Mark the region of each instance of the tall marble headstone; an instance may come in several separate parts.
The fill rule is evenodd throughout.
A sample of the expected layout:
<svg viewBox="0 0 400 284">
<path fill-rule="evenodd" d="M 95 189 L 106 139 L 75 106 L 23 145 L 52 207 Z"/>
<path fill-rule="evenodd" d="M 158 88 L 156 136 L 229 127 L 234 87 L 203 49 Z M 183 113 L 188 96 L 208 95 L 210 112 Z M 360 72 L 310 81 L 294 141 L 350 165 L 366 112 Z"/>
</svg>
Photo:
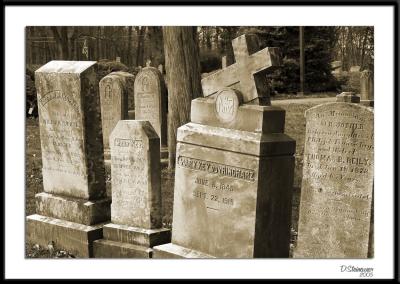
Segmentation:
<svg viewBox="0 0 400 284">
<path fill-rule="evenodd" d="M 103 231 L 104 239 L 95 241 L 94 246 L 94 257 L 131 257 L 146 258 L 152 256 L 152 246 L 170 242 L 170 230 L 162 228 L 161 176 L 160 165 L 160 144 L 158 135 L 148 121 L 134 120 L 120 120 L 110 136 L 111 158 L 111 180 L 112 190 L 111 223 L 104 226 Z"/>
<path fill-rule="evenodd" d="M 35 75 L 39 112 L 39 120 L 42 157 L 43 192 L 36 195 L 36 214 L 27 217 L 27 240 L 46 246 L 50 241 L 54 241 L 57 247 L 63 248 L 77 255 L 86 257 L 92 255 L 92 240 L 101 237 L 102 227 L 100 223 L 110 219 L 110 200 L 106 198 L 106 192 L 104 174 L 103 138 L 102 134 L 98 82 L 96 78 L 96 62 L 88 61 L 51 61 L 37 70 Z"/>
<path fill-rule="evenodd" d="M 148 120 L 151 124 L 160 138 L 161 146 L 167 146 L 167 99 L 165 83 L 162 75 L 157 68 L 151 67 L 143 67 L 136 77 L 134 87 L 135 109 L 135 119 L 140 120 Z"/>
<path fill-rule="evenodd" d="M 270 106 L 265 80 L 259 80 L 266 70 L 281 65 L 277 48 L 266 48 L 260 51 L 256 35 L 244 35 L 232 41 L 237 62 L 207 77 L 202 80 L 204 98 L 198 98 L 192 101 L 191 110 L 191 122 L 178 128 L 177 139 L 172 238 L 171 243 L 154 247 L 154 258 L 242 258 L 265 257 L 289 257 L 291 207 L 294 165 L 295 141 L 283 133 L 285 120 L 285 111 L 281 108 Z M 228 87 L 235 84 L 235 88 Z"/>
<path fill-rule="evenodd" d="M 306 136 L 305 140 L 303 174 L 300 205 L 298 236 L 297 245 L 294 252 L 294 257 L 299 258 L 366 258 L 368 253 L 371 226 L 374 161 L 374 133 L 373 128 L 374 114 L 372 109 L 356 103 L 336 102 L 316 106 L 306 111 Z"/>
<path fill-rule="evenodd" d="M 128 119 L 128 98 L 134 96 L 134 75 L 124 72 L 118 71 L 120 72 L 112 72 L 101 79 L 99 83 L 100 92 L 101 112 L 103 136 L 104 153 L 106 161 L 110 158 L 109 135 L 120 119 L 121 120 Z"/>
<path fill-rule="evenodd" d="M 360 103 L 366 106 L 370 106 L 373 107 L 374 105 L 374 73 L 369 70 L 365 70 L 361 72 L 360 77 L 360 93 L 361 101 Z"/>
</svg>

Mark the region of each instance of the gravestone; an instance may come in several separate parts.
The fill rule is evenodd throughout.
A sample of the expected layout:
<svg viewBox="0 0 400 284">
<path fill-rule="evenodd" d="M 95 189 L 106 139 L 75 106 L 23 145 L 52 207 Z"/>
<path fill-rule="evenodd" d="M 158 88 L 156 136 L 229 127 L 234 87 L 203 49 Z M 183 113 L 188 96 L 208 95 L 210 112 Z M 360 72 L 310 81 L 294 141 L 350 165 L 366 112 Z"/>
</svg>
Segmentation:
<svg viewBox="0 0 400 284">
<path fill-rule="evenodd" d="M 162 74 L 164 74 L 164 72 L 163 65 L 161 64 L 159 64 L 158 67 L 159 72 Z"/>
<path fill-rule="evenodd" d="M 116 62 L 121 62 L 121 58 L 120 57 L 116 57 Z"/>
<path fill-rule="evenodd" d="M 349 71 L 352 72 L 360 72 L 361 67 L 359 66 L 351 66 Z"/>
<path fill-rule="evenodd" d="M 160 138 L 161 146 L 166 148 L 167 144 L 167 99 L 165 83 L 162 75 L 157 68 L 151 67 L 143 67 L 136 77 L 134 87 L 135 109 L 135 118 L 138 120 L 148 120 L 151 124 Z"/>
<path fill-rule="evenodd" d="M 369 70 L 365 70 L 361 72 L 360 79 L 360 93 L 361 101 L 360 103 L 366 106 L 370 106 L 373 107 L 374 105 L 374 81 L 373 74 L 374 73 Z"/>
<path fill-rule="evenodd" d="M 134 93 L 134 75 L 129 73 L 119 71 L 121 72 L 112 72 L 101 79 L 99 83 L 100 93 L 101 112 L 103 136 L 104 154 L 106 160 L 110 160 L 109 135 L 120 119 L 121 120 L 128 119 L 128 101 L 130 96 L 133 101 Z"/>
<path fill-rule="evenodd" d="M 151 67 L 152 62 L 150 61 L 152 60 L 148 59 L 146 61 L 146 67 Z"/>
<path fill-rule="evenodd" d="M 161 176 L 160 165 L 160 155 L 159 138 L 151 125 L 148 121 L 132 120 L 120 120 L 110 136 L 111 158 L 111 178 L 112 190 L 111 223 L 104 225 L 103 232 L 104 239 L 94 241 L 94 257 L 114 257 L 121 258 L 128 257 L 147 258 L 152 256 L 152 246 L 170 242 L 170 230 L 162 228 Z"/>
<path fill-rule="evenodd" d="M 98 82 L 96 78 L 96 62 L 90 61 L 51 61 L 37 70 L 35 75 L 39 112 L 39 121 L 42 158 L 43 192 L 36 195 L 36 214 L 27 217 L 27 239 L 31 242 L 46 246 L 51 241 L 55 242 L 56 247 L 65 249 L 76 255 L 85 257 L 92 256 L 92 241 L 101 237 L 102 231 L 102 222 L 110 220 L 110 201 L 106 196 L 104 173 L 103 147 Z"/>
<path fill-rule="evenodd" d="M 201 80 L 205 97 L 192 100 L 191 109 L 191 122 L 178 128 L 177 139 L 172 238 L 171 243 L 154 247 L 154 258 L 242 258 L 265 257 L 288 257 L 289 253 L 291 207 L 294 164 L 295 141 L 284 134 L 285 111 L 277 107 L 270 106 L 268 94 L 257 91 L 265 89 L 265 81 L 257 79 L 259 70 L 280 66 L 277 48 L 267 48 L 259 51 L 256 35 L 244 35 L 233 40 L 236 63 Z M 235 82 L 237 89 L 226 87 Z M 246 57 L 240 53 L 244 51 L 248 52 Z M 251 83 L 249 78 L 254 78 L 255 82 Z M 209 77 L 213 77 L 216 81 L 211 81 Z M 256 100 L 265 105 L 256 104 Z M 246 90 L 246 94 L 239 90 Z"/>
<path fill-rule="evenodd" d="M 318 105 L 306 111 L 306 136 L 305 140 L 303 174 L 300 204 L 297 247 L 294 252 L 294 257 L 299 258 L 366 258 L 368 254 L 371 224 L 371 205 L 372 201 L 374 152 L 373 110 L 359 104 L 343 102 L 343 101 Z"/>
</svg>

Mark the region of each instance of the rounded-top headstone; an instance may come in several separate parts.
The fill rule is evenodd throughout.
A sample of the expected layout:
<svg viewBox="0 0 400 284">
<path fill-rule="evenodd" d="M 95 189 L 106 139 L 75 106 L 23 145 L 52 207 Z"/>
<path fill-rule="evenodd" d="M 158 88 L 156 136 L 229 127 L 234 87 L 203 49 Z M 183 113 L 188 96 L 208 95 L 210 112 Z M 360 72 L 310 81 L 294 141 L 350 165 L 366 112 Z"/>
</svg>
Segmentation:
<svg viewBox="0 0 400 284">
<path fill-rule="evenodd" d="M 109 160 L 109 135 L 118 122 L 120 120 L 127 119 L 128 115 L 129 99 L 133 101 L 134 91 L 134 82 L 135 76 L 127 72 L 120 71 L 116 72 L 112 72 L 101 79 L 99 83 L 100 95 L 101 110 L 103 134 L 103 141 L 105 152 L 105 158 Z"/>
<path fill-rule="evenodd" d="M 300 204 L 298 238 L 294 256 L 298 258 L 366 258 L 368 253 L 373 192 L 374 150 L 374 114 L 372 109 L 353 103 L 336 102 L 316 106 L 306 111 L 306 126 L 303 173 Z"/>
<path fill-rule="evenodd" d="M 160 138 L 162 146 L 167 144 L 167 99 L 165 83 L 162 75 L 157 68 L 151 67 L 145 67 L 138 73 L 135 79 L 134 87 L 135 109 L 135 119 L 142 120 L 148 120 L 151 124 Z"/>
</svg>

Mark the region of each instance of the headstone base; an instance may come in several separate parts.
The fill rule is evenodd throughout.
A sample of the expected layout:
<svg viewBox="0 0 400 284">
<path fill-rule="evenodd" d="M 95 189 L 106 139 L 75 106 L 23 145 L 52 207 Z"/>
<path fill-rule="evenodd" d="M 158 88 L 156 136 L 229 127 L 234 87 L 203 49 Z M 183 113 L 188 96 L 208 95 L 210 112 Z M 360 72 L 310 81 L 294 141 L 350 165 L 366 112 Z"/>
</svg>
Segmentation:
<svg viewBox="0 0 400 284">
<path fill-rule="evenodd" d="M 360 104 L 365 106 L 368 107 L 374 107 L 374 100 L 362 100 L 361 99 Z"/>
<path fill-rule="evenodd" d="M 42 192 L 35 195 L 36 203 L 36 212 L 37 214 L 67 221 L 87 225 L 91 225 L 110 220 L 110 208 L 111 200 L 107 198 L 91 201 L 83 199 L 63 196 Z"/>
<path fill-rule="evenodd" d="M 93 245 L 94 257 L 97 258 L 151 258 L 153 251 L 151 248 L 147 248 L 142 246 L 135 245 L 127 243 L 118 242 L 102 239 L 94 241 Z"/>
<path fill-rule="evenodd" d="M 103 239 L 94 242 L 94 257 L 117 258 L 125 258 L 129 257 L 136 258 L 151 258 L 153 250 L 151 247 L 167 243 L 171 241 L 171 230 L 163 228 L 157 229 L 146 229 L 110 223 L 103 226 Z"/>
<path fill-rule="evenodd" d="M 186 248 L 172 243 L 162 245 L 153 247 L 153 258 L 163 259 L 166 258 L 215 258 L 214 256 L 208 255 L 198 251 L 191 249 Z"/>
<path fill-rule="evenodd" d="M 98 224 L 91 226 L 84 225 L 76 223 L 35 214 L 26 217 L 26 231 L 27 241 L 31 243 L 46 247 L 52 240 L 56 248 L 65 250 L 77 257 L 87 258 L 93 256 L 93 241 L 102 238 L 102 230 L 103 224 Z"/>
</svg>

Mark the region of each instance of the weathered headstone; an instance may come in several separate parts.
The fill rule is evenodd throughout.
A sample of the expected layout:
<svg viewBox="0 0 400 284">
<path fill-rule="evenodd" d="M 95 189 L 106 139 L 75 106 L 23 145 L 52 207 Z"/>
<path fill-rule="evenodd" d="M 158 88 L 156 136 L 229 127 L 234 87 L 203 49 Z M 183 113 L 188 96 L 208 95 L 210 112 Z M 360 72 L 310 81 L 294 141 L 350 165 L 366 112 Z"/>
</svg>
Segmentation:
<svg viewBox="0 0 400 284">
<path fill-rule="evenodd" d="M 106 160 L 110 159 L 109 135 L 120 119 L 121 120 L 128 119 L 128 100 L 129 96 L 134 97 L 134 75 L 126 72 L 112 72 L 101 79 L 99 85 L 100 91 L 101 113 L 102 121 L 103 139 L 104 151 Z"/>
<path fill-rule="evenodd" d="M 140 120 L 148 120 L 151 124 L 160 138 L 161 146 L 167 146 L 167 99 L 165 83 L 162 75 L 157 68 L 151 67 L 145 67 L 137 74 L 134 86 L 135 110 L 135 119 Z"/>
<path fill-rule="evenodd" d="M 373 107 L 374 105 L 374 81 L 373 74 L 374 73 L 369 70 L 365 70 L 361 72 L 360 79 L 360 93 L 361 101 L 360 103 L 366 106 L 370 106 Z"/>
<path fill-rule="evenodd" d="M 255 54 L 249 54 L 233 66 L 238 69 L 234 72 L 229 67 L 220 71 L 236 75 L 235 79 L 223 74 L 215 76 L 226 80 L 214 82 L 207 77 L 202 82 L 203 86 L 212 86 L 216 93 L 211 95 L 210 87 L 205 93 L 206 97 L 193 100 L 191 107 L 191 122 L 178 128 L 177 142 L 173 218 L 171 243 L 154 247 L 154 257 L 159 258 L 177 257 L 190 258 L 213 258 L 288 257 L 289 253 L 291 208 L 294 161 L 295 141 L 284 134 L 285 111 L 278 107 L 255 105 L 253 99 L 261 98 L 260 94 L 253 92 L 247 79 L 257 70 L 253 70 L 246 64 L 247 60 L 252 67 L 262 68 L 281 63 L 275 55 L 278 50 L 269 48 L 259 51 L 254 47 Z M 244 35 L 232 42 L 256 44 L 255 35 Z M 248 91 L 245 96 L 239 89 L 226 88 L 225 83 L 229 86 L 230 82 L 239 82 L 240 89 Z M 263 89 L 259 85 L 265 82 L 255 80 L 255 90 Z M 264 96 L 259 102 L 269 102 L 269 98 Z M 244 98 L 253 103 L 244 105 Z M 260 60 L 256 65 L 254 58 Z"/>
<path fill-rule="evenodd" d="M 301 193 L 298 235 L 297 245 L 294 252 L 294 257 L 299 258 L 366 258 L 369 250 L 373 180 L 374 149 L 373 110 L 355 103 L 335 102 L 316 106 L 306 111 L 306 135 L 304 153 L 303 175 Z"/>
<path fill-rule="evenodd" d="M 51 61 L 37 70 L 35 76 L 39 110 L 39 120 L 42 157 L 43 192 L 36 195 L 36 214 L 27 217 L 27 240 L 42 245 L 47 245 L 50 241 L 54 241 L 57 247 L 66 249 L 78 256 L 88 257 L 92 255 L 92 240 L 101 237 L 102 227 L 100 223 L 110 219 L 110 200 L 105 198 L 106 194 L 104 174 L 103 146 L 98 85 L 96 77 L 96 62 L 90 61 Z"/>
<path fill-rule="evenodd" d="M 121 62 L 121 57 L 116 57 L 116 62 Z"/>
<path fill-rule="evenodd" d="M 361 67 L 359 66 L 351 66 L 349 72 L 360 72 Z"/>
<path fill-rule="evenodd" d="M 132 120 L 120 120 L 110 136 L 111 158 L 111 178 L 112 190 L 111 223 L 104 226 L 103 231 L 104 239 L 94 241 L 94 257 L 152 257 L 152 246 L 170 242 L 170 230 L 162 228 L 161 176 L 160 165 L 160 144 L 158 136 L 148 121 Z"/>
</svg>

